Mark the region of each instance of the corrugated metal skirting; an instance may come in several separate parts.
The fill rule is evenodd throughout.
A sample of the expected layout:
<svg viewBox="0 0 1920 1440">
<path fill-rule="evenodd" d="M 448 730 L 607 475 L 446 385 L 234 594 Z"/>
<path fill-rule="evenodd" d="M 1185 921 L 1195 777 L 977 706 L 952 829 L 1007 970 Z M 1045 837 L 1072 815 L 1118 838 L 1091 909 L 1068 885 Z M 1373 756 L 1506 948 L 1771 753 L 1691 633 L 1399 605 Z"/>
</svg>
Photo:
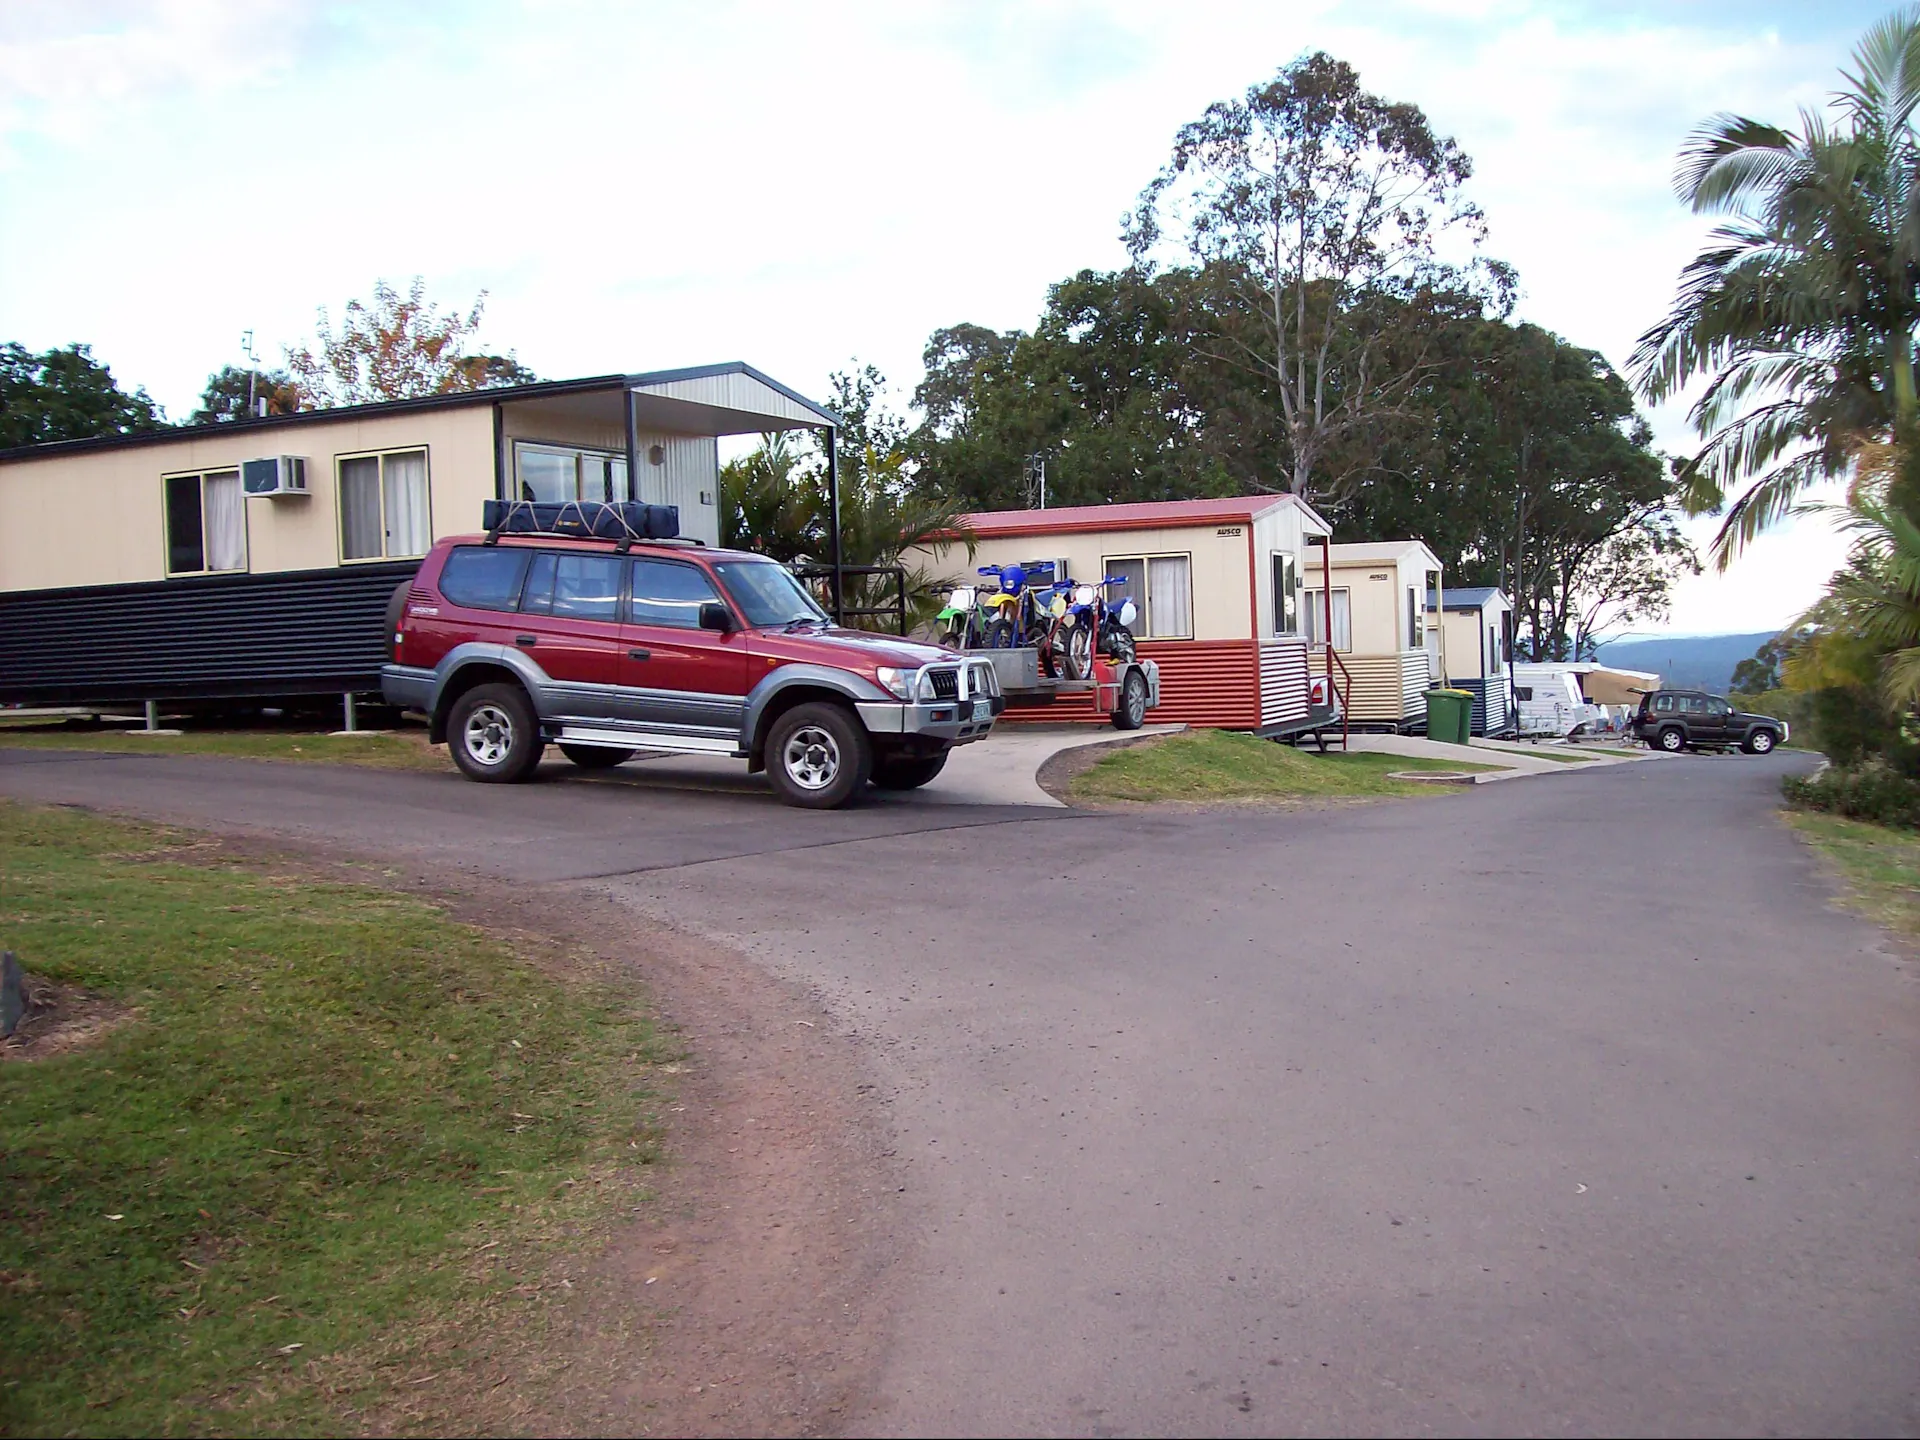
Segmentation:
<svg viewBox="0 0 1920 1440">
<path fill-rule="evenodd" d="M 419 560 L 265 575 L 198 577 L 163 582 L 0 594 L 0 701 L 50 704 L 377 691 L 385 657 L 384 610 L 396 586 L 417 572 Z"/>
<path fill-rule="evenodd" d="M 1474 735 L 1499 735 L 1513 728 L 1510 712 L 1509 689 L 1505 675 L 1452 681 L 1453 687 L 1471 692 L 1473 696 L 1471 726 Z"/>
<path fill-rule="evenodd" d="M 1263 727 L 1304 719 L 1308 715 L 1309 693 L 1307 646 L 1304 638 L 1297 636 L 1280 636 L 1264 642 L 1260 648 L 1261 723 Z"/>
</svg>

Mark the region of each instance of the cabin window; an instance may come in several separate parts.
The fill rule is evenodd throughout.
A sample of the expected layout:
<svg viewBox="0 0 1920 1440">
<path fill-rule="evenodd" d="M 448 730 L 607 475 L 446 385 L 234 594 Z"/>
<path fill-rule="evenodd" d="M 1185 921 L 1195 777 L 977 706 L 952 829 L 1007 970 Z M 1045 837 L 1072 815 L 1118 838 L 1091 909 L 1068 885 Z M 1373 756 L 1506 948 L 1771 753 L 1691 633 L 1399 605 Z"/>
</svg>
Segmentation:
<svg viewBox="0 0 1920 1440">
<path fill-rule="evenodd" d="M 1271 557 L 1273 609 L 1273 630 L 1275 634 L 1286 635 L 1298 633 L 1300 626 L 1298 610 L 1299 572 L 1297 558 L 1291 554 L 1275 552 Z"/>
<path fill-rule="evenodd" d="M 168 477 L 164 479 L 168 573 L 173 575 L 246 570 L 247 564 L 245 501 L 237 469 Z"/>
<path fill-rule="evenodd" d="M 423 448 L 378 454 L 343 457 L 338 461 L 341 555 L 347 561 L 425 556 L 431 542 L 427 453 Z"/>
<path fill-rule="evenodd" d="M 1190 555 L 1104 556 L 1103 574 L 1126 582 L 1109 592 L 1109 603 L 1117 606 L 1123 598 L 1132 598 L 1141 613 L 1135 627 L 1136 636 L 1149 639 L 1185 639 L 1193 636 L 1193 617 Z"/>
<path fill-rule="evenodd" d="M 1529 686 L 1514 686 L 1514 693 L 1516 701 L 1529 702 L 1533 701 L 1533 688 Z"/>
<path fill-rule="evenodd" d="M 1350 589 L 1337 586 L 1332 592 L 1332 630 L 1335 650 L 1347 653 L 1352 650 Z M 1320 646 L 1326 643 L 1326 621 L 1325 590 L 1309 588 L 1304 594 L 1304 629 L 1310 644 Z"/>
<path fill-rule="evenodd" d="M 1425 642 L 1423 609 L 1420 603 L 1419 590 L 1410 586 L 1406 591 L 1406 622 L 1407 648 L 1414 649 L 1421 648 Z"/>
<path fill-rule="evenodd" d="M 626 458 L 618 452 L 583 447 L 515 442 L 515 469 L 519 499 L 544 502 L 586 501 L 591 502 L 616 502 L 630 499 Z"/>
</svg>

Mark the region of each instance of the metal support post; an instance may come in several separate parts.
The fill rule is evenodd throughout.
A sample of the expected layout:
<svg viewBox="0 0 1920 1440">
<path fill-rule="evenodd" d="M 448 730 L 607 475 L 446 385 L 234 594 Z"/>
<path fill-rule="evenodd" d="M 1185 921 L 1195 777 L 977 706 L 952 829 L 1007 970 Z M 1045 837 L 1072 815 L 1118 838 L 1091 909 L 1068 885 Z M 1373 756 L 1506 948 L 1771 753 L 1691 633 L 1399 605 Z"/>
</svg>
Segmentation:
<svg viewBox="0 0 1920 1440">
<path fill-rule="evenodd" d="M 150 732 L 157 731 L 159 727 L 157 701 L 149 699 L 145 703 L 144 711 L 145 715 L 145 729 Z"/>
<path fill-rule="evenodd" d="M 837 427 L 828 427 L 826 431 L 827 476 L 830 506 L 830 563 L 832 568 L 831 589 L 831 610 L 836 624 L 844 624 L 843 569 L 844 565 L 841 520 L 841 507 L 837 465 Z"/>
<path fill-rule="evenodd" d="M 642 501 L 638 468 L 638 443 L 633 391 L 630 384 L 623 386 L 624 435 L 627 471 L 627 500 Z"/>
<path fill-rule="evenodd" d="M 349 734 L 357 730 L 356 698 L 354 692 L 343 692 L 345 729 Z"/>
</svg>

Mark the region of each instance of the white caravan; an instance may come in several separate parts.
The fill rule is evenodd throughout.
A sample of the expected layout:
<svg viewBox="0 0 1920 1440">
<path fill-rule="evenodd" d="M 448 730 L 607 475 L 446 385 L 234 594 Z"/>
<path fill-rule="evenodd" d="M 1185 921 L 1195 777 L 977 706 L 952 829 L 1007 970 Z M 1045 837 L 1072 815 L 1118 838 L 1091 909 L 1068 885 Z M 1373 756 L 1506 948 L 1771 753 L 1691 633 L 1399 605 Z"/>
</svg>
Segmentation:
<svg viewBox="0 0 1920 1440">
<path fill-rule="evenodd" d="M 1603 707 L 1589 703 L 1583 693 L 1578 672 L 1592 667 L 1561 663 L 1517 663 L 1512 667 L 1515 698 L 1520 734 L 1564 737 L 1599 726 L 1604 714 Z"/>
</svg>

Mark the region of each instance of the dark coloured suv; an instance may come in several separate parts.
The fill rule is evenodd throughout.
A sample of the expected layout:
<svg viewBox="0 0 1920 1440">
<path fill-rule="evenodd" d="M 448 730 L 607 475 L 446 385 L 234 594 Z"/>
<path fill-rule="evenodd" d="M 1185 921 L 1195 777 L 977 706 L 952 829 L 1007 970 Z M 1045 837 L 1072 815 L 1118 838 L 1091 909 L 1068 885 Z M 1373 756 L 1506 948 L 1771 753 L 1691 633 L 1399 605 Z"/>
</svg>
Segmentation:
<svg viewBox="0 0 1920 1440">
<path fill-rule="evenodd" d="M 549 742 L 583 769 L 617 766 L 641 749 L 738 757 L 767 775 L 787 802 L 815 808 L 842 805 L 870 783 L 895 790 L 921 786 L 938 775 L 951 748 L 985 738 L 1005 704 L 992 666 L 937 647 L 835 626 L 786 568 L 761 556 L 668 541 L 621 543 L 544 534 L 494 534 L 440 540 L 393 602 L 382 686 L 388 702 L 427 713 L 434 743 L 447 742 L 461 771 L 477 781 L 514 781 L 530 777 Z"/>
<path fill-rule="evenodd" d="M 1663 690 L 1643 695 L 1632 725 L 1634 735 L 1653 747 L 1673 754 L 1689 749 L 1727 749 L 1736 746 L 1750 754 L 1765 754 L 1788 738 L 1788 724 L 1774 717 L 1735 710 L 1726 699 L 1703 692 L 1687 690 Z"/>
</svg>

